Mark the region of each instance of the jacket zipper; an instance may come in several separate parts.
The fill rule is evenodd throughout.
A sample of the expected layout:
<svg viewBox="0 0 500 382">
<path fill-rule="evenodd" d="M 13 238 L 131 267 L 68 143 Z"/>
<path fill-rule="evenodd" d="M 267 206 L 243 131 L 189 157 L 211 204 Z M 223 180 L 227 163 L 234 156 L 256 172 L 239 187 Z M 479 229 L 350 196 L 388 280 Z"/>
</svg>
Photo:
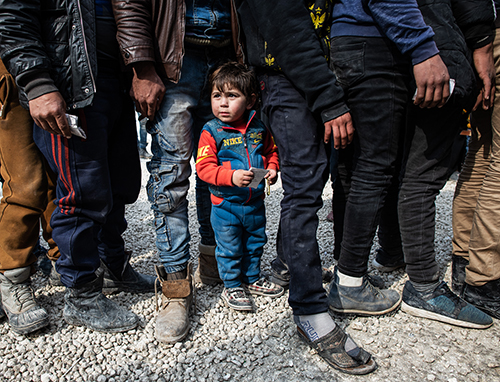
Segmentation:
<svg viewBox="0 0 500 382">
<path fill-rule="evenodd" d="M 246 151 L 247 155 L 248 162 L 250 167 L 252 167 L 247 145 L 246 138 L 245 134 L 243 134 L 240 132 L 240 134 L 242 134 L 244 146 Z M 249 120 L 246 125 L 245 132 L 256 114 L 257 113 L 253 112 L 249 119 Z M 249 186 L 249 197 L 245 202 L 245 204 L 249 202 L 251 200 L 252 194 L 252 190 Z M 235 130 L 239 132 L 239 130 L 238 130 L 231 126 L 223 126 L 223 128 L 227 128 L 233 130 Z"/>
<path fill-rule="evenodd" d="M 87 61 L 91 79 L 94 93 L 96 93 L 97 92 L 96 85 L 89 56 L 86 41 L 84 27 L 83 22 L 83 18 L 81 8 L 80 0 L 76 1 L 78 7 L 79 15 L 79 19 L 81 27 L 84 46 L 85 54 Z"/>
</svg>

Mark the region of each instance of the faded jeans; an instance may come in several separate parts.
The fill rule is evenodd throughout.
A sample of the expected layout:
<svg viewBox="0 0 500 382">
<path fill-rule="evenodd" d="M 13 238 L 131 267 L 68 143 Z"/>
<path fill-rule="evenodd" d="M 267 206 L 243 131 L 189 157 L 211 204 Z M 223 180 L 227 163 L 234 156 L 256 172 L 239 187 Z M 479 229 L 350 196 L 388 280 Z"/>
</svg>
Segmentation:
<svg viewBox="0 0 500 382">
<path fill-rule="evenodd" d="M 166 91 L 162 104 L 152 123 L 148 123 L 148 131 L 152 137 L 152 159 L 147 165 L 150 175 L 147 186 L 148 197 L 154 211 L 156 234 L 156 243 L 160 259 L 168 274 L 186 269 L 189 259 L 190 239 L 187 195 L 189 187 L 189 178 L 192 172 L 190 162 L 197 146 L 202 127 L 208 121 L 213 118 L 210 105 L 210 92 L 207 88 L 207 74 L 225 58 L 230 57 L 231 48 L 203 48 L 186 46 L 180 81 L 176 84 L 165 80 Z M 215 241 L 210 224 L 210 211 L 211 207 L 210 196 L 207 185 L 197 178 L 197 206 L 202 244 L 215 245 Z"/>
</svg>

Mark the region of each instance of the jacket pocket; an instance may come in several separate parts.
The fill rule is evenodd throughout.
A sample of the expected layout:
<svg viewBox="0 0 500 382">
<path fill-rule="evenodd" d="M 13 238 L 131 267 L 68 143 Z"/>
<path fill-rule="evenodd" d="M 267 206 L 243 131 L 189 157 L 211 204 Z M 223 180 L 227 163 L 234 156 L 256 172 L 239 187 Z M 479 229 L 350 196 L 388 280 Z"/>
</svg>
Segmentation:
<svg viewBox="0 0 500 382">
<path fill-rule="evenodd" d="M 330 57 L 331 68 L 335 75 L 340 85 L 345 88 L 353 85 L 364 76 L 364 67 L 365 43 L 357 43 L 342 45 L 334 45 L 332 40 L 332 43 Z"/>
</svg>

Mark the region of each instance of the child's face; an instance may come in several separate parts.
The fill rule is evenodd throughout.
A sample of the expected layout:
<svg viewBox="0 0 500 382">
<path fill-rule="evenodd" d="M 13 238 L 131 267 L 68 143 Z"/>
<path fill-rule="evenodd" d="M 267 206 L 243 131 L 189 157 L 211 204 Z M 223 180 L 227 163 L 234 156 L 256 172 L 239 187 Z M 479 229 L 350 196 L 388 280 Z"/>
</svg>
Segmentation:
<svg viewBox="0 0 500 382">
<path fill-rule="evenodd" d="M 212 90 L 211 97 L 211 105 L 214 116 L 224 122 L 229 123 L 235 122 L 242 118 L 246 110 L 250 110 L 253 106 L 255 102 L 255 95 L 252 95 L 252 99 L 248 100 L 241 91 L 230 87 L 226 85 L 223 92 L 219 91 L 215 86 Z"/>
</svg>

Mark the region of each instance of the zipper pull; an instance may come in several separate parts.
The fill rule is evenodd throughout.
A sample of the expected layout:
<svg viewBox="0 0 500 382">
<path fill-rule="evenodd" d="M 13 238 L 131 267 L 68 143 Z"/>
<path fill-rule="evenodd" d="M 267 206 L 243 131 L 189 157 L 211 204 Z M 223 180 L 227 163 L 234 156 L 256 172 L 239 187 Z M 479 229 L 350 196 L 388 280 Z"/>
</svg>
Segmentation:
<svg viewBox="0 0 500 382">
<path fill-rule="evenodd" d="M 247 145 L 246 138 L 243 134 L 243 139 L 244 147 L 247 148 Z"/>
</svg>

